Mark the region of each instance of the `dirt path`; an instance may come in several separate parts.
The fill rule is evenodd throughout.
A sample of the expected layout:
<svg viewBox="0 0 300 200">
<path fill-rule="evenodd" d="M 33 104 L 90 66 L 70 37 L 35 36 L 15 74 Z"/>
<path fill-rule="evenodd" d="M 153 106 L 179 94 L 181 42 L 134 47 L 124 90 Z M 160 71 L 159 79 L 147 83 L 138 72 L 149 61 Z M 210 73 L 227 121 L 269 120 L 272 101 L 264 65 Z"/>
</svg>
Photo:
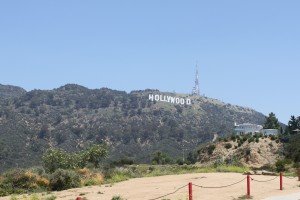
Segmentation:
<svg viewBox="0 0 300 200">
<path fill-rule="evenodd" d="M 181 187 L 191 182 L 194 184 L 202 186 L 220 186 L 227 185 L 244 180 L 240 183 L 229 187 L 217 189 L 208 189 L 193 187 L 193 191 L 194 200 L 233 200 L 243 196 L 246 192 L 246 183 L 245 176 L 237 173 L 208 173 L 206 174 L 197 174 L 175 175 L 156 177 L 131 179 L 131 180 L 115 184 L 111 186 L 109 185 L 88 187 L 53 193 L 57 198 L 57 200 L 75 200 L 80 194 L 88 200 L 111 200 L 113 196 L 117 196 L 119 195 L 125 199 L 130 200 L 148 200 L 156 198 L 172 192 Z M 289 194 L 299 192 L 300 190 L 300 183 L 295 179 L 290 179 L 284 178 L 284 191 L 279 191 L 279 178 L 272 181 L 263 183 L 251 181 L 251 191 L 254 200 L 260 200 L 269 197 Z M 176 193 L 160 199 L 181 200 L 187 200 L 188 189 L 187 185 Z M 274 177 L 266 176 L 252 176 L 254 179 L 263 181 L 272 179 Z M 10 200 L 7 196 L 6 198 L 0 198 L 0 200 Z"/>
</svg>

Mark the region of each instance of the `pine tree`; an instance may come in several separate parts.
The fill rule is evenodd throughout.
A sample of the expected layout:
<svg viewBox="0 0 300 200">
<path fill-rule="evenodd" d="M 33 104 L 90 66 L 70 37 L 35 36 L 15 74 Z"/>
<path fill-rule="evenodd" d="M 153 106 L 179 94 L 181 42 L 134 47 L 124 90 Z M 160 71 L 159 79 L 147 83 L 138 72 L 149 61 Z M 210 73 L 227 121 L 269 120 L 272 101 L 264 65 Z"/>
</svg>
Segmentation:
<svg viewBox="0 0 300 200">
<path fill-rule="evenodd" d="M 292 134 L 296 133 L 293 131 L 300 128 L 300 117 L 296 118 L 295 116 L 291 116 L 291 118 L 289 122 L 288 123 L 288 128 L 287 126 L 288 133 Z"/>
<path fill-rule="evenodd" d="M 264 125 L 264 129 L 278 129 L 278 130 L 280 129 L 280 125 L 278 119 L 277 119 L 275 114 L 272 111 L 267 118 L 266 116 L 266 121 Z"/>
</svg>

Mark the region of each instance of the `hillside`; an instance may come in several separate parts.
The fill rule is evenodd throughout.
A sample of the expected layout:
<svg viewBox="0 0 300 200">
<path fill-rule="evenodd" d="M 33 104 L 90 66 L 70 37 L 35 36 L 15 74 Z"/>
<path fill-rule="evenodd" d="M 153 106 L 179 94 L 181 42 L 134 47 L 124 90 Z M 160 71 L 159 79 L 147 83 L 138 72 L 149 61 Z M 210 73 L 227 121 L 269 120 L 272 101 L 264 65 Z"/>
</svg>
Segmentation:
<svg viewBox="0 0 300 200">
<path fill-rule="evenodd" d="M 39 164 L 42 153 L 50 147 L 62 148 L 68 151 L 75 151 L 83 149 L 92 143 L 106 142 L 110 148 L 110 159 L 114 160 L 127 157 L 139 162 L 150 162 L 153 152 L 160 150 L 174 157 L 182 157 L 182 153 L 194 150 L 198 145 L 212 140 L 214 132 L 223 135 L 232 133 L 234 122 L 241 123 L 246 122 L 262 124 L 265 120 L 265 116 L 251 109 L 227 104 L 217 100 L 204 97 L 190 97 L 193 105 L 180 105 L 164 102 L 148 101 L 149 94 L 158 94 L 182 97 L 188 97 L 188 95 L 165 93 L 155 90 L 133 91 L 129 93 L 104 88 L 92 90 L 75 84 L 69 84 L 53 90 L 35 90 L 28 92 L 21 89 L 16 92 L 9 93 L 6 88 L 1 90 L 0 106 L 0 169 L 3 170 L 12 167 L 25 167 Z"/>
<path fill-rule="evenodd" d="M 8 85 L 4 85 L 0 84 L 0 98 L 5 99 L 13 98 L 22 96 L 23 95 L 26 93 L 26 92 L 27 91 L 22 88 L 14 86 Z"/>
<path fill-rule="evenodd" d="M 284 158 L 283 154 L 284 149 L 283 144 L 275 136 L 265 137 L 260 135 L 256 135 L 253 137 L 248 135 L 244 136 L 232 136 L 232 138 L 223 139 L 213 143 L 208 144 L 201 148 L 198 152 L 198 161 L 204 165 L 221 164 L 223 163 L 230 164 L 246 166 L 253 168 L 258 168 L 269 167 L 274 166 L 277 160 Z"/>
</svg>

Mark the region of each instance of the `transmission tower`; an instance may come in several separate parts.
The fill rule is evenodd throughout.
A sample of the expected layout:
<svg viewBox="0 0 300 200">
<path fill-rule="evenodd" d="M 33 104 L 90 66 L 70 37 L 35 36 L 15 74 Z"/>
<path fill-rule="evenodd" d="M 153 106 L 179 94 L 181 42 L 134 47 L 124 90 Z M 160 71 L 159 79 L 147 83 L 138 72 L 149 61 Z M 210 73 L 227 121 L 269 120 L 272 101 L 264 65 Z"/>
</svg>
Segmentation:
<svg viewBox="0 0 300 200">
<path fill-rule="evenodd" d="M 200 96 L 200 92 L 199 81 L 199 72 L 198 65 L 196 65 L 195 81 L 194 85 L 195 84 L 192 91 L 192 95 L 196 96 Z"/>
</svg>

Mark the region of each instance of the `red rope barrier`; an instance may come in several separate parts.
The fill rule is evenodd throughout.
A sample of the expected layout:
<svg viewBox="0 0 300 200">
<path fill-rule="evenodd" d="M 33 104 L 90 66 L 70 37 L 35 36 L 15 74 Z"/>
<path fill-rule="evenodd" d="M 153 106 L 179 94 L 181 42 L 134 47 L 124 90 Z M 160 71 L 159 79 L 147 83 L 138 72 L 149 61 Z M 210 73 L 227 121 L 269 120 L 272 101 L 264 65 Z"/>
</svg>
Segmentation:
<svg viewBox="0 0 300 200">
<path fill-rule="evenodd" d="M 179 188 L 173 192 L 167 194 L 153 199 L 148 199 L 151 200 L 158 200 L 162 198 L 163 198 L 176 193 L 180 190 L 187 186 L 188 185 L 185 185 Z"/>
<path fill-rule="evenodd" d="M 221 186 L 213 187 L 209 187 L 197 185 L 190 182 L 188 185 L 185 185 L 179 188 L 173 192 L 167 194 L 153 199 L 148 199 L 151 200 L 157 200 L 173 194 L 174 194 L 183 188 L 187 186 L 188 186 L 188 192 L 189 200 L 193 200 L 193 189 L 192 187 L 193 185 L 200 188 L 209 189 L 217 189 L 229 187 L 235 185 L 236 185 L 242 182 L 246 179 L 246 189 L 247 187 L 246 196 L 247 198 L 251 198 L 251 181 L 263 183 L 272 181 L 278 178 L 278 176 L 268 180 L 257 180 L 251 177 L 249 176 L 251 175 L 247 175 L 247 177 L 239 181 L 232 184 Z M 279 177 L 280 179 L 280 190 L 283 190 L 283 173 L 280 173 Z M 288 178 L 290 177 L 286 177 L 284 178 Z M 294 178 L 296 178 L 295 176 Z"/>
<path fill-rule="evenodd" d="M 194 184 L 193 185 L 200 188 L 209 189 L 217 189 L 229 187 L 240 183 L 244 181 L 246 178 L 243 178 L 242 180 L 229 185 L 221 186 L 214 187 L 210 187 L 202 186 Z"/>
</svg>

